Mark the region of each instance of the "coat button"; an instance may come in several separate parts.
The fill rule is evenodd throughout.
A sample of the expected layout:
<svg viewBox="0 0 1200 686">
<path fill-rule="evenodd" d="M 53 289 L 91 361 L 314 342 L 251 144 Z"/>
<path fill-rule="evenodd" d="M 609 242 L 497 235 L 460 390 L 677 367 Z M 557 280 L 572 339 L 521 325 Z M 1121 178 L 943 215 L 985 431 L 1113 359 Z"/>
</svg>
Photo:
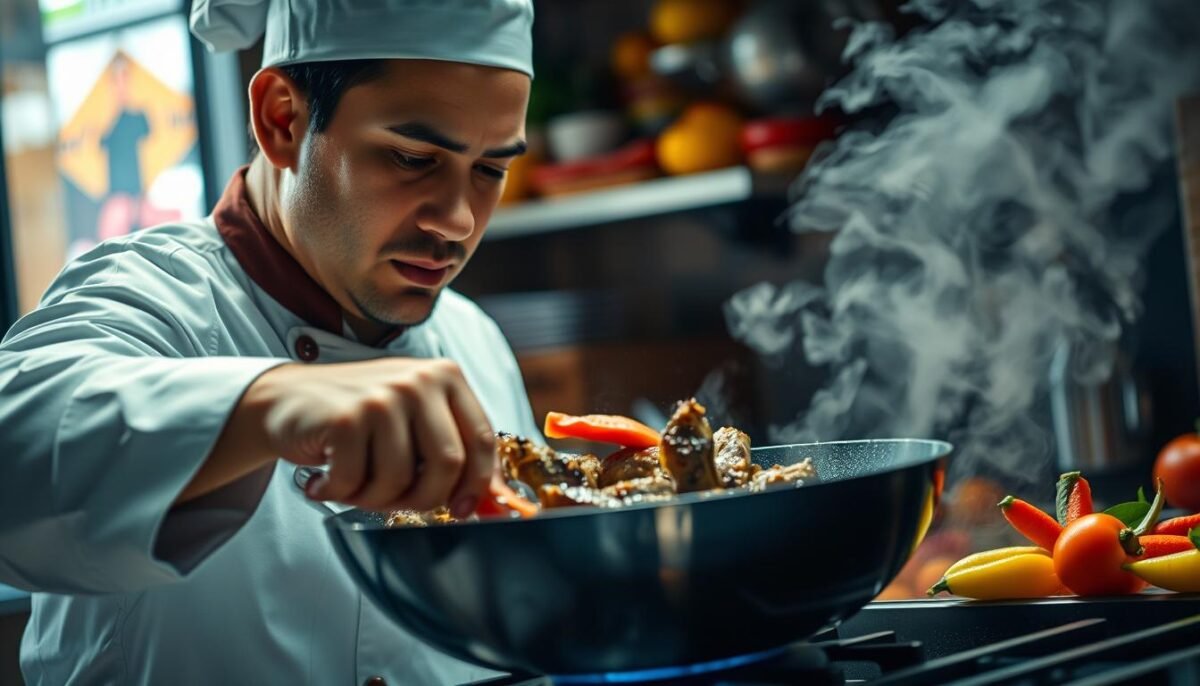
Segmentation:
<svg viewBox="0 0 1200 686">
<path fill-rule="evenodd" d="M 387 682 L 383 677 L 379 676 L 373 676 L 366 680 L 363 686 L 387 686 Z"/>
<path fill-rule="evenodd" d="M 294 350 L 297 356 L 301 361 L 308 362 L 315 361 L 319 356 L 319 347 L 315 340 L 309 336 L 305 335 L 301 335 L 296 340 L 294 344 Z"/>
</svg>

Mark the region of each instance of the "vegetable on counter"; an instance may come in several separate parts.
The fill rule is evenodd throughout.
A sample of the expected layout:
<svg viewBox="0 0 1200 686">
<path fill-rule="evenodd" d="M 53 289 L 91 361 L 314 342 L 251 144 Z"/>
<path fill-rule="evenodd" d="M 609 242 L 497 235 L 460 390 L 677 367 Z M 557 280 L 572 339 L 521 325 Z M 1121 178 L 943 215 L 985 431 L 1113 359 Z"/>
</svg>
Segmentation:
<svg viewBox="0 0 1200 686">
<path fill-rule="evenodd" d="M 1147 582 L 1163 589 L 1179 592 L 1193 593 L 1200 592 L 1200 548 L 1200 529 L 1193 529 L 1188 536 L 1192 549 L 1149 559 L 1143 559 L 1125 565 L 1125 569 Z"/>
<path fill-rule="evenodd" d="M 1149 559 L 1191 550 L 1195 548 L 1188 536 L 1154 534 L 1139 537 L 1140 543 L 1144 550 L 1139 559 Z"/>
<path fill-rule="evenodd" d="M 1194 515 L 1182 516 L 1162 521 L 1154 529 L 1154 534 L 1186 536 L 1193 529 L 1200 526 L 1200 514 L 1192 514 Z"/>
<path fill-rule="evenodd" d="M 1084 515 L 1094 514 L 1094 509 L 1090 486 L 1079 470 L 1062 474 L 1057 483 L 1056 506 L 1056 513 L 1059 522 L 1063 527 Z"/>
<path fill-rule="evenodd" d="M 630 448 L 641 449 L 657 446 L 660 440 L 659 432 L 633 419 L 617 415 L 593 415 L 573 416 L 558 412 L 548 412 L 544 424 L 544 433 L 547 438 L 574 438 L 605 443 L 611 443 Z"/>
<path fill-rule="evenodd" d="M 1013 547 L 987 551 L 969 556 L 951 566 L 940 581 L 928 589 L 927 594 L 931 596 L 943 591 L 962 597 L 983 600 L 1011 599 L 1043 597 L 1066 593 L 1064 586 L 1056 575 L 1054 562 L 1046 550 L 1035 547 Z"/>
<path fill-rule="evenodd" d="M 1078 595 L 1084 596 L 1132 594 L 1142 589 L 1146 582 L 1123 567 L 1134 561 L 1145 552 L 1138 538 L 1153 528 L 1161 512 L 1164 497 L 1161 481 L 1154 500 L 1144 518 L 1135 529 L 1111 514 L 1097 513 L 1083 516 L 1065 526 L 1053 549 L 1053 560 L 1056 573 L 1065 586 Z"/>
<path fill-rule="evenodd" d="M 1035 544 L 1047 550 L 1053 550 L 1063 528 L 1057 521 L 1041 510 L 1027 502 L 1010 495 L 1001 500 L 999 505 L 1005 517 L 1015 529 Z"/>
<path fill-rule="evenodd" d="M 1163 482 L 1167 502 L 1172 506 L 1192 512 L 1200 511 L 1200 433 L 1180 435 L 1164 446 L 1157 456 L 1154 468 L 1154 478 Z M 1200 432 L 1199 422 L 1197 431 Z"/>
</svg>

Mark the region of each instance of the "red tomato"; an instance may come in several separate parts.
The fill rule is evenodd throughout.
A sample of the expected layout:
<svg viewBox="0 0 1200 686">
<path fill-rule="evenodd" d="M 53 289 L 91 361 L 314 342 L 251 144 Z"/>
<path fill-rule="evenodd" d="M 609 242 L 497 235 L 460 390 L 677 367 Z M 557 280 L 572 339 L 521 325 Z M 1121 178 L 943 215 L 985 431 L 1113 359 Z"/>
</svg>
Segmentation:
<svg viewBox="0 0 1200 686">
<path fill-rule="evenodd" d="M 1160 452 L 1155 463 L 1154 478 L 1162 480 L 1164 492 L 1167 502 L 1174 507 L 1185 509 L 1191 512 L 1200 511 L 1200 434 L 1187 434 L 1178 437 L 1167 444 Z"/>
<path fill-rule="evenodd" d="M 1053 553 L 1055 572 L 1064 585 L 1079 596 L 1119 595 L 1136 593 L 1143 588 L 1144 582 L 1136 576 L 1122 569 L 1122 565 L 1137 559 L 1127 553 L 1120 540 L 1120 534 L 1126 527 L 1124 523 L 1111 515 L 1097 513 L 1081 517 L 1065 527 L 1056 542 Z"/>
</svg>

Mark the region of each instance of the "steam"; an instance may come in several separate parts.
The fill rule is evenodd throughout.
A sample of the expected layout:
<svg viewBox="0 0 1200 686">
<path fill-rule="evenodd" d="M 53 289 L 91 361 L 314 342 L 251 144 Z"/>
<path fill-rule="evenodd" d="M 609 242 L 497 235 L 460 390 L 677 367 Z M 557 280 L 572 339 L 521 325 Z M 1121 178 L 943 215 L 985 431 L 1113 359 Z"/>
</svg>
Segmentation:
<svg viewBox="0 0 1200 686">
<path fill-rule="evenodd" d="M 897 40 L 886 25 L 857 25 L 846 52 L 853 71 L 823 95 L 819 106 L 870 114 L 885 106 L 896 108 L 877 128 L 847 132 L 819 155 L 800 180 L 788 220 L 794 232 L 836 231 L 822 284 L 759 285 L 736 295 L 725 307 L 731 333 L 778 366 L 802 354 L 809 364 L 827 366 L 830 380 L 789 423 L 770 427 L 771 442 L 890 436 L 950 437 L 957 445 L 956 469 L 974 472 L 980 461 L 1018 480 L 1045 463 L 1052 443 L 1035 410 L 1046 388 L 1049 361 L 1059 345 L 1070 345 L 1080 378 L 1103 379 L 1108 373 L 1122 328 L 1139 315 L 1139 261 L 1155 237 L 1173 221 L 1175 187 L 1151 182 L 1173 155 L 1172 113 L 1176 96 L 1200 84 L 1200 4 L 1192 0 L 915 0 L 907 7 L 933 23 Z M 1114 204 L 1128 194 L 1137 194 L 1131 210 L 1117 212 Z"/>
</svg>

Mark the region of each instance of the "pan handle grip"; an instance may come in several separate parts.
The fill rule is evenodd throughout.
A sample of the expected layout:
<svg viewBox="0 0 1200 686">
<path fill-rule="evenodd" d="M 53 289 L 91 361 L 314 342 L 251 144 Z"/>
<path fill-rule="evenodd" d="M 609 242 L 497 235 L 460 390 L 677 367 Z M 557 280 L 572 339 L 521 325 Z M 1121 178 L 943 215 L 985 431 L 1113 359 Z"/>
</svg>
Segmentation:
<svg viewBox="0 0 1200 686">
<path fill-rule="evenodd" d="M 300 492 L 305 501 L 325 515 L 334 515 L 339 514 L 339 510 L 329 503 L 324 501 L 314 500 L 308 497 L 306 488 L 310 480 L 316 476 L 322 474 L 326 471 L 320 467 L 298 466 L 294 469 L 293 482 Z"/>
</svg>

